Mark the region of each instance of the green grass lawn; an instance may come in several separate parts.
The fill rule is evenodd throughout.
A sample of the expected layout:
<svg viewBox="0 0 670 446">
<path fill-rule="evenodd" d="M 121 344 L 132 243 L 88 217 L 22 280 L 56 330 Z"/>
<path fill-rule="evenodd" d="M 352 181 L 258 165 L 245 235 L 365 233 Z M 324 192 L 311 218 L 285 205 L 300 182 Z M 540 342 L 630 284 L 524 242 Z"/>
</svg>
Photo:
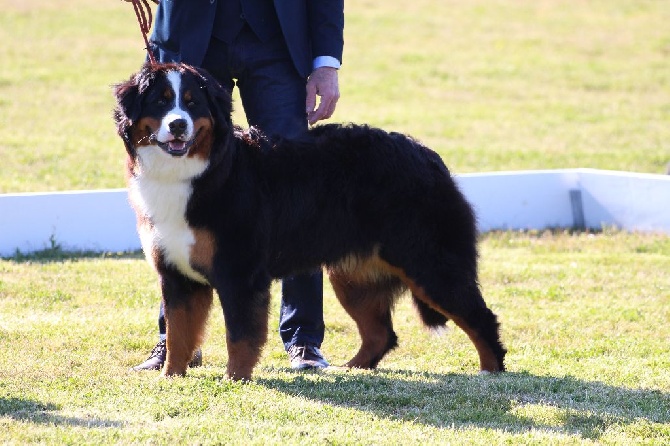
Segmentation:
<svg viewBox="0 0 670 446">
<path fill-rule="evenodd" d="M 79 257 L 54 253 L 33 257 L 0 260 L 0 443 L 305 444 L 543 444 L 667 444 L 670 439 L 670 275 L 670 239 L 663 237 L 607 232 L 597 234 L 537 233 L 494 233 L 482 237 L 481 282 L 486 298 L 502 322 L 503 338 L 508 348 L 508 373 L 495 376 L 477 376 L 477 354 L 464 334 L 450 325 L 444 333 L 434 334 L 422 329 L 408 299 L 402 300 L 393 317 L 401 345 L 383 360 L 378 371 L 333 370 L 320 373 L 292 373 L 277 333 L 277 288 L 271 315 L 271 334 L 252 383 L 245 385 L 224 380 L 226 359 L 225 336 L 220 306 L 215 303 L 204 348 L 204 365 L 183 379 L 160 380 L 157 372 L 133 373 L 128 368 L 144 359 L 155 341 L 158 289 L 150 266 L 136 254 Z M 343 364 L 359 346 L 356 330 L 327 286 L 325 301 L 326 339 L 322 349 L 333 364 Z"/>
<path fill-rule="evenodd" d="M 478 377 L 476 351 L 463 333 L 452 327 L 437 335 L 421 327 L 407 298 L 397 308 L 394 321 L 401 343 L 374 372 L 333 369 L 323 373 L 293 373 L 277 336 L 278 291 L 275 287 L 270 337 L 252 383 L 244 385 L 223 380 L 227 358 L 221 306 L 215 304 L 204 349 L 204 366 L 183 379 L 160 380 L 157 373 L 131 373 L 128 368 L 144 359 L 155 342 L 158 290 L 154 273 L 138 253 L 72 255 L 58 250 L 0 260 L 0 444 L 87 444 L 670 444 L 670 237 L 662 235 L 628 234 L 607 229 L 597 234 L 550 232 L 484 234 L 481 243 L 481 284 L 488 303 L 500 317 L 509 373 Z M 345 61 L 340 75 L 342 95 L 334 121 L 365 122 L 412 134 L 438 151 L 455 173 L 504 170 L 584 167 L 661 173 L 670 157 L 670 2 L 655 0 L 597 0 L 568 2 L 556 0 L 359 0 L 346 2 Z M 124 149 L 113 128 L 111 85 L 128 77 L 144 59 L 143 44 L 131 6 L 119 0 L 0 0 L 0 120 L 1 140 L 0 193 L 123 187 Z M 325 303 L 326 337 L 322 350 L 333 364 L 346 363 L 358 346 L 357 332 L 327 286 Z M 237 109 L 234 119 L 243 124 L 243 114 Z"/>
</svg>

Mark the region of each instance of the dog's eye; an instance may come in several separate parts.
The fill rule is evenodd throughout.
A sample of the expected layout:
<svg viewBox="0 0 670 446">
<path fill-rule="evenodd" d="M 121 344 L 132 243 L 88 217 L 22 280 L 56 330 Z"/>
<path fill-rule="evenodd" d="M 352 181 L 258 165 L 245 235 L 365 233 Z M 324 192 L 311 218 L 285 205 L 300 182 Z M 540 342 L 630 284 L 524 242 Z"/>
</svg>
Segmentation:
<svg viewBox="0 0 670 446">
<path fill-rule="evenodd" d="M 186 106 L 189 108 L 194 108 L 196 106 L 196 102 L 194 101 L 191 101 L 187 102 Z"/>
<path fill-rule="evenodd" d="M 162 106 L 166 105 L 166 100 L 161 98 L 162 99 L 158 99 L 156 102 L 157 105 Z"/>
</svg>

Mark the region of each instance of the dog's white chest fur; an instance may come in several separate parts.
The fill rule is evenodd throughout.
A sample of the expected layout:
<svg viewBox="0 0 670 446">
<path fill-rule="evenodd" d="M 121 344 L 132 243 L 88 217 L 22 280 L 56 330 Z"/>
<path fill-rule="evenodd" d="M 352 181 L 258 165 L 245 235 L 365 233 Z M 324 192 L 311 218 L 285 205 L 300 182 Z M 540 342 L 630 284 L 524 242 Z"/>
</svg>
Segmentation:
<svg viewBox="0 0 670 446">
<path fill-rule="evenodd" d="M 143 249 L 148 259 L 152 258 L 153 251 L 157 248 L 162 252 L 166 263 L 174 266 L 185 276 L 202 283 L 208 283 L 204 276 L 192 268 L 190 260 L 191 249 L 195 241 L 195 236 L 185 217 L 187 204 L 192 192 L 191 179 L 204 171 L 207 165 L 205 161 L 194 159 L 173 159 L 158 148 L 144 147 L 140 156 L 140 174 L 130 181 L 130 197 L 136 207 L 150 220 L 151 224 L 140 225 L 139 232 Z"/>
</svg>

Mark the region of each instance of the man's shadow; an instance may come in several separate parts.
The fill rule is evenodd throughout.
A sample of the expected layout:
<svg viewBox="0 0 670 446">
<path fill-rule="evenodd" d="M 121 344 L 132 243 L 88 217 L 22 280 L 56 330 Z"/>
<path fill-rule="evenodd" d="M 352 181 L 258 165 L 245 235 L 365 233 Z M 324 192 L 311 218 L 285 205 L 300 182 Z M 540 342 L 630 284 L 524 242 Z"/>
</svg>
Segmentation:
<svg viewBox="0 0 670 446">
<path fill-rule="evenodd" d="M 655 390 L 628 389 L 569 377 L 552 377 L 510 372 L 498 375 L 482 376 L 379 370 L 368 373 L 322 373 L 317 383 L 308 375 L 296 374 L 292 380 L 257 378 L 259 384 L 292 396 L 311 399 L 322 403 L 370 412 L 381 418 L 410 421 L 440 428 L 463 428 L 472 427 L 498 429 L 508 432 L 523 432 L 537 429 L 597 440 L 611 427 L 628 425 L 642 421 L 652 425 L 670 423 L 670 394 Z"/>
</svg>

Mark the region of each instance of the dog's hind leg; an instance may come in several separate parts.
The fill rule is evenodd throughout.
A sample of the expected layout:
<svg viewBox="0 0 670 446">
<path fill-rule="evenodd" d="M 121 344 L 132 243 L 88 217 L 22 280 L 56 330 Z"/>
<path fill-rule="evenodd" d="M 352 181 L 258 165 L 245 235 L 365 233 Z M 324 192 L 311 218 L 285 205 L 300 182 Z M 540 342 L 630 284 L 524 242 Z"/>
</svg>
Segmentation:
<svg viewBox="0 0 670 446">
<path fill-rule="evenodd" d="M 165 302 L 165 314 L 167 329 L 167 337 L 166 342 L 167 352 L 166 359 L 162 374 L 164 376 L 185 376 L 188 362 L 192 360 L 195 350 L 202 344 L 207 320 L 213 297 L 212 288 L 204 285 L 198 285 L 192 287 L 187 293 L 186 298 L 176 302 L 169 301 Z"/>
<path fill-rule="evenodd" d="M 338 299 L 344 308 L 356 323 L 361 339 L 362 344 L 358 352 L 346 365 L 347 367 L 371 369 L 376 367 L 379 362 L 387 352 L 397 346 L 397 338 L 392 325 L 391 313 L 394 301 L 402 286 L 395 278 L 387 277 L 377 281 L 363 281 L 358 277 L 354 277 L 342 271 L 332 270 L 329 273 L 331 283 Z"/>
<path fill-rule="evenodd" d="M 450 317 L 454 322 L 458 326 L 467 334 L 475 346 L 478 352 L 480 361 L 480 370 L 483 372 L 500 372 L 505 371 L 504 359 L 506 351 L 500 340 L 499 333 L 499 324 L 496 315 L 487 307 L 479 307 L 462 316 L 451 315 Z"/>
<path fill-rule="evenodd" d="M 476 281 L 465 272 L 435 273 L 431 274 L 430 271 L 424 270 L 421 275 L 426 280 L 415 280 L 405 276 L 405 282 L 411 289 L 416 299 L 421 300 L 426 306 L 450 319 L 467 334 L 477 350 L 480 362 L 480 370 L 484 372 L 496 372 L 505 371 L 504 358 L 506 351 L 500 340 L 499 331 L 499 325 L 496 315 L 486 306 Z"/>
</svg>

